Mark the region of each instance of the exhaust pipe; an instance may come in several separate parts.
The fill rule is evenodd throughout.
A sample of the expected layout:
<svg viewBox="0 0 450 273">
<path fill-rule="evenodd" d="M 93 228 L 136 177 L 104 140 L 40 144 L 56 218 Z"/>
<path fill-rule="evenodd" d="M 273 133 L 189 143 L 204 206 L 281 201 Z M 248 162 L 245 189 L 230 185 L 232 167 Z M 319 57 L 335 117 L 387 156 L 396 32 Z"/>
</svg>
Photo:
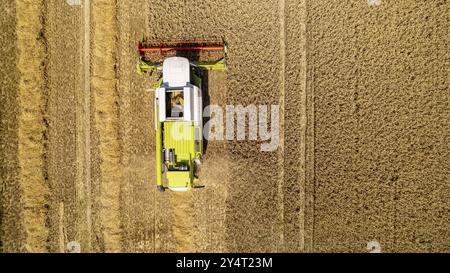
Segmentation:
<svg viewBox="0 0 450 273">
<path fill-rule="evenodd" d="M 165 149 L 164 152 L 164 159 L 165 163 L 174 163 L 176 162 L 175 157 L 175 150 L 173 149 Z"/>
</svg>

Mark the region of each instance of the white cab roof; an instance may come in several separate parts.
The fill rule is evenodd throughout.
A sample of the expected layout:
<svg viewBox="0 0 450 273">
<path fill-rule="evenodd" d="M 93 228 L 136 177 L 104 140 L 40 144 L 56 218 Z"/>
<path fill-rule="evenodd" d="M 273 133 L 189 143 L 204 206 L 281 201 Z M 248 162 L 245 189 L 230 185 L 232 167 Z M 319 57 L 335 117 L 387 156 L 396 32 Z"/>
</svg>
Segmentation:
<svg viewBox="0 0 450 273">
<path fill-rule="evenodd" d="M 186 84 L 190 82 L 190 64 L 188 59 L 181 57 L 172 57 L 164 60 L 163 65 L 163 82 L 168 84 L 170 88 L 171 87 L 181 87 L 186 86 Z"/>
</svg>

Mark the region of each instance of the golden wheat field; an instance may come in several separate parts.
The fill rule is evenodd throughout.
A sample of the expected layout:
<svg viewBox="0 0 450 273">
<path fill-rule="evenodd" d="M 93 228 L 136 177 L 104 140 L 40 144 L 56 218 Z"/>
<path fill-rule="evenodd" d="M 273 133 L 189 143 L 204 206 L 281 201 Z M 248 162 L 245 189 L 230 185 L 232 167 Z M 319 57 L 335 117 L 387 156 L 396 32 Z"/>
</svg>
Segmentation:
<svg viewBox="0 0 450 273">
<path fill-rule="evenodd" d="M 415 1 L 375 1 L 275 0 L 134 0 L 3 0 L 0 4 L 0 78 L 0 169 L 1 181 L 0 240 L 2 252 L 67 252 L 71 241 L 79 243 L 82 252 L 367 252 L 369 243 L 377 242 L 383 252 L 450 252 L 450 2 L 443 0 Z M 157 191 L 155 184 L 155 151 L 154 106 L 151 77 L 138 75 L 135 68 L 139 55 L 136 47 L 144 35 L 153 39 L 195 39 L 199 37 L 223 37 L 227 43 L 227 71 L 210 71 L 205 76 L 208 103 L 214 105 L 279 105 L 279 146 L 274 152 L 262 152 L 259 140 L 236 140 L 210 141 L 204 155 L 201 175 L 205 188 L 182 193 Z"/>
</svg>

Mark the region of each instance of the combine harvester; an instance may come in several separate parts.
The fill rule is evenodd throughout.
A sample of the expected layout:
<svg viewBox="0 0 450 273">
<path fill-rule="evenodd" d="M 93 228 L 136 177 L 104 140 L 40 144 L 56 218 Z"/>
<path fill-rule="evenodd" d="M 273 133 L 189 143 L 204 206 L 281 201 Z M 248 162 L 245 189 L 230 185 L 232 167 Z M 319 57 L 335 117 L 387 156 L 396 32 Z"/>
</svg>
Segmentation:
<svg viewBox="0 0 450 273">
<path fill-rule="evenodd" d="M 151 41 L 144 39 L 139 45 L 140 60 L 137 66 L 138 74 L 151 73 L 157 73 L 158 77 L 155 86 L 155 119 L 156 141 L 156 182 L 159 192 L 168 189 L 175 191 L 187 191 L 193 188 L 202 188 L 199 184 L 199 174 L 203 152 L 203 128 L 202 75 L 205 70 L 226 70 L 226 46 L 222 39 L 195 41 Z"/>
</svg>

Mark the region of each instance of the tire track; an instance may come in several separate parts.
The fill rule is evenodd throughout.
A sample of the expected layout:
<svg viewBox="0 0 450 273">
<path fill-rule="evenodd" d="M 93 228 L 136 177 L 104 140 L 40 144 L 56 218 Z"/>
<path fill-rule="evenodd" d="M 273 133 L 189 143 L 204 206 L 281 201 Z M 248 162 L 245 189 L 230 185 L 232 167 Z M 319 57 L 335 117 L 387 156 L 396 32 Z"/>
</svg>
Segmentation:
<svg viewBox="0 0 450 273">
<path fill-rule="evenodd" d="M 279 14 L 280 36 L 280 83 L 280 96 L 279 100 L 280 112 L 280 127 L 279 125 L 280 135 L 278 153 L 279 176 L 278 181 L 278 203 L 278 207 L 279 215 L 280 219 L 278 219 L 279 225 L 277 247 L 276 245 L 277 252 L 283 251 L 284 247 L 284 192 L 283 188 L 284 182 L 284 155 L 285 157 L 284 148 L 284 130 L 285 126 L 284 121 L 284 117 L 286 85 L 286 78 L 285 74 L 286 66 L 286 32 L 285 28 L 286 24 L 285 19 L 285 11 L 286 5 L 285 0 L 279 0 Z"/>
<path fill-rule="evenodd" d="M 285 95 L 286 99 L 284 107 L 284 146 L 289 148 L 284 150 L 284 182 L 283 186 L 284 194 L 284 235 L 286 239 L 284 247 L 284 252 L 299 252 L 305 250 L 305 238 L 307 235 L 305 222 L 309 216 L 307 210 L 309 211 L 310 207 L 306 200 L 307 196 L 306 161 L 307 141 L 310 140 L 306 138 L 307 118 L 307 113 L 310 109 L 307 105 L 306 93 L 307 89 L 306 62 L 306 0 L 296 1 L 286 0 L 285 12 L 286 34 L 286 60 L 293 60 L 285 63 L 286 79 L 285 77 L 286 85 Z"/>
<path fill-rule="evenodd" d="M 85 84 L 84 107 L 83 111 L 85 116 L 85 150 L 84 148 L 86 166 L 85 167 L 85 182 L 86 188 L 85 186 L 87 204 L 86 205 L 87 214 L 89 237 L 91 237 L 91 221 L 92 217 L 91 208 L 91 164 L 91 156 L 90 149 L 91 145 L 90 141 L 91 135 L 91 129 L 90 125 L 91 115 L 91 102 L 90 104 L 91 96 L 91 81 L 90 77 L 91 73 L 90 64 L 91 66 L 90 58 L 91 54 L 90 49 L 90 45 L 91 41 L 90 32 L 91 27 L 90 18 L 91 11 L 90 10 L 90 0 L 84 0 L 84 32 L 85 36 L 84 47 L 84 66 L 85 78 L 84 80 Z"/>
<path fill-rule="evenodd" d="M 79 47 L 82 51 L 80 55 L 82 65 L 80 65 L 80 77 L 81 83 L 77 93 L 77 105 L 76 109 L 77 123 L 77 134 L 76 138 L 77 148 L 77 175 L 76 190 L 77 216 L 80 220 L 78 224 L 80 231 L 79 239 L 82 246 L 83 252 L 88 252 L 92 250 L 92 244 L 91 240 L 92 236 L 91 187 L 91 143 L 90 139 L 91 135 L 91 113 L 90 108 L 91 104 L 90 65 L 90 31 L 91 27 L 90 20 L 90 0 L 84 0 L 80 12 L 82 19 L 82 25 L 80 29 L 80 42 Z"/>
</svg>

